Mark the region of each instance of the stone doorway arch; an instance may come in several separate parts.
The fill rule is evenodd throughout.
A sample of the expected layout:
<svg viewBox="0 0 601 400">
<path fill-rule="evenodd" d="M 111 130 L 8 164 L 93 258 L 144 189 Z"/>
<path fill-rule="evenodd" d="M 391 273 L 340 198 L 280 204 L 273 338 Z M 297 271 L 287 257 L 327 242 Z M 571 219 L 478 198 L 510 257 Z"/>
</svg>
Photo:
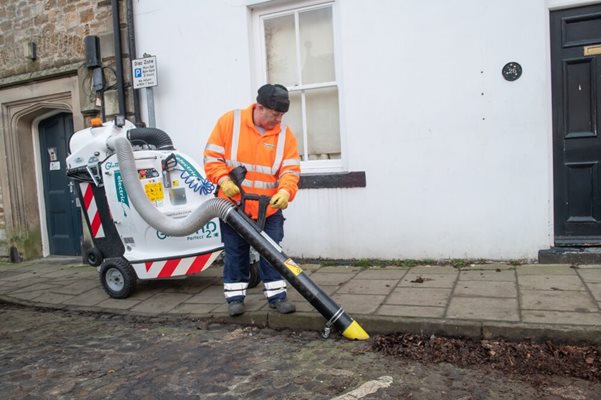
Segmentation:
<svg viewBox="0 0 601 400">
<path fill-rule="evenodd" d="M 26 259 L 49 255 L 47 232 L 45 226 L 45 208 L 42 189 L 38 125 L 40 121 L 60 112 L 67 112 L 73 115 L 74 130 L 83 129 L 83 117 L 79 111 L 80 106 L 77 76 L 72 76 L 49 81 L 37 82 L 0 90 L 0 169 L 7 172 L 0 175 L 0 205 L 4 213 L 0 217 L 0 236 L 6 247 L 14 243 Z M 7 249 L 0 249 L 6 254 Z"/>
</svg>

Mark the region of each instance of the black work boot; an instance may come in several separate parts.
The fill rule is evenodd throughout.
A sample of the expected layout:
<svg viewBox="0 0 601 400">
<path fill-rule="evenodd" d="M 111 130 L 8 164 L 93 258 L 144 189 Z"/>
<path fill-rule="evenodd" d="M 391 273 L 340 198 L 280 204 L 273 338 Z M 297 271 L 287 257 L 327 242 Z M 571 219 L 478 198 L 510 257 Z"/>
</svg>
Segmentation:
<svg viewBox="0 0 601 400">
<path fill-rule="evenodd" d="M 296 311 L 296 308 L 294 304 L 285 299 L 281 300 L 277 300 L 269 303 L 269 307 L 278 311 L 279 313 L 284 314 L 292 313 Z"/>
<path fill-rule="evenodd" d="M 243 314 L 245 310 L 244 309 L 244 303 L 239 301 L 233 301 L 229 303 L 228 304 L 228 311 L 230 316 L 237 316 Z"/>
</svg>

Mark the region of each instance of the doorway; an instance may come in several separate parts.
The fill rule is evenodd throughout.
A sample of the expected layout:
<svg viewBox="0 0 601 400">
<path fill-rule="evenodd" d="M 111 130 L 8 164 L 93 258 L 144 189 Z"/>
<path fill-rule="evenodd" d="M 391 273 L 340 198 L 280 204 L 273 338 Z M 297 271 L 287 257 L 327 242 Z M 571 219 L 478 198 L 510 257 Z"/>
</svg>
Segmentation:
<svg viewBox="0 0 601 400">
<path fill-rule="evenodd" d="M 552 11 L 550 15 L 553 125 L 554 215 L 555 246 L 601 246 L 601 139 L 599 132 L 601 119 L 601 4 L 564 10 Z"/>
<path fill-rule="evenodd" d="M 80 255 L 81 251 L 82 223 L 80 210 L 75 189 L 66 174 L 66 159 L 68 152 L 68 142 L 73 131 L 73 119 L 71 113 L 61 113 L 43 120 L 39 124 L 40 151 L 46 215 L 46 221 L 49 249 L 51 255 Z"/>
</svg>

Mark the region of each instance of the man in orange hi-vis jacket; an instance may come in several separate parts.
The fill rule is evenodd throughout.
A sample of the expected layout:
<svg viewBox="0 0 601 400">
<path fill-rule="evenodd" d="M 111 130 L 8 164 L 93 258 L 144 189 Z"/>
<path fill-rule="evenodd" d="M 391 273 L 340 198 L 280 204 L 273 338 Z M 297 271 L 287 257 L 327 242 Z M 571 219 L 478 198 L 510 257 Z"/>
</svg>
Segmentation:
<svg viewBox="0 0 601 400">
<path fill-rule="evenodd" d="M 297 192 L 300 175 L 300 160 L 295 136 L 290 129 L 281 123 L 283 115 L 288 111 L 290 102 L 287 89 L 281 85 L 267 84 L 258 89 L 257 102 L 242 110 L 231 111 L 220 117 L 210 136 L 204 152 L 204 168 L 208 179 L 220 186 L 218 197 L 240 200 L 240 188 L 227 176 L 233 168 L 243 165 L 248 170 L 241 187 L 246 193 L 269 196 L 271 199 L 267 208 L 265 225 L 263 230 L 278 244 L 284 237 L 283 229 L 284 219 L 282 212 L 294 198 Z M 250 245 L 225 223 L 221 222 L 221 231 L 225 249 L 224 266 L 224 291 L 230 316 L 235 316 L 244 313 L 244 301 L 250 277 L 249 253 Z M 286 282 L 276 270 L 262 257 L 260 263 L 260 275 L 264 285 L 264 293 L 271 307 L 284 314 L 294 312 L 296 306 L 287 300 Z M 258 217 L 258 201 L 245 201 L 245 213 L 256 221 Z"/>
</svg>

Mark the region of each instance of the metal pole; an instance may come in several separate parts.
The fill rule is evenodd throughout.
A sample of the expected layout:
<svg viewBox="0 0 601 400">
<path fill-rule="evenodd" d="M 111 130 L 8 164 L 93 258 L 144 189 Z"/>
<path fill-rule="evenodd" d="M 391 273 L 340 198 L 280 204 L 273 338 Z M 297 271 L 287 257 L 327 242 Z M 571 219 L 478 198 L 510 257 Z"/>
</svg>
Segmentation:
<svg viewBox="0 0 601 400">
<path fill-rule="evenodd" d="M 146 93 L 146 97 L 148 113 L 149 125 L 149 127 L 154 128 L 156 127 L 155 111 L 154 100 L 153 88 L 151 87 L 147 87 L 146 89 L 145 87 Z"/>
<path fill-rule="evenodd" d="M 115 56 L 116 72 L 117 88 L 118 100 L 119 114 L 125 116 L 125 98 L 123 76 L 122 56 L 121 45 L 120 23 L 119 10 L 119 0 L 112 0 L 112 13 L 114 48 Z"/>
<path fill-rule="evenodd" d="M 136 59 L 136 50 L 135 37 L 134 22 L 133 7 L 132 0 L 126 0 L 126 9 L 128 36 L 128 46 L 130 62 L 130 69 L 131 67 L 131 60 Z M 139 92 L 133 88 L 133 84 L 132 86 L 134 113 L 134 118 L 136 123 L 141 123 L 140 107 Z"/>
</svg>

